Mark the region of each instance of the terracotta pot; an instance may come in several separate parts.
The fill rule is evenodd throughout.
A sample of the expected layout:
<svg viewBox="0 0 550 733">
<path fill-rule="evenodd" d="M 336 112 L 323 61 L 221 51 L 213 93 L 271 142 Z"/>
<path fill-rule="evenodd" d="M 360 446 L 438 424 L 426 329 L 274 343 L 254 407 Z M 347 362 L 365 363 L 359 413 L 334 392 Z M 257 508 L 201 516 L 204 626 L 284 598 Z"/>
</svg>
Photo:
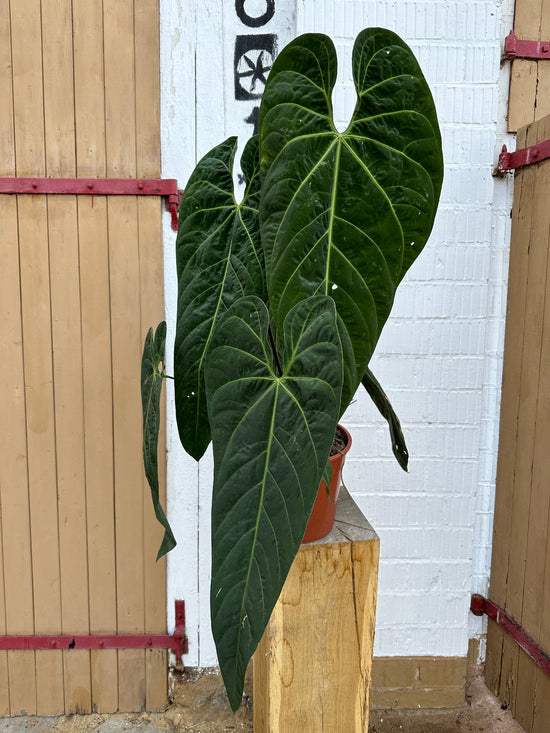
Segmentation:
<svg viewBox="0 0 550 733">
<path fill-rule="evenodd" d="M 329 459 L 332 466 L 332 476 L 328 493 L 324 482 L 320 483 L 318 493 L 307 525 L 302 544 L 321 539 L 331 532 L 334 522 L 342 469 L 346 454 L 350 449 L 352 441 L 350 433 L 339 424 L 337 429 L 343 433 L 347 441 L 343 449 Z"/>
</svg>

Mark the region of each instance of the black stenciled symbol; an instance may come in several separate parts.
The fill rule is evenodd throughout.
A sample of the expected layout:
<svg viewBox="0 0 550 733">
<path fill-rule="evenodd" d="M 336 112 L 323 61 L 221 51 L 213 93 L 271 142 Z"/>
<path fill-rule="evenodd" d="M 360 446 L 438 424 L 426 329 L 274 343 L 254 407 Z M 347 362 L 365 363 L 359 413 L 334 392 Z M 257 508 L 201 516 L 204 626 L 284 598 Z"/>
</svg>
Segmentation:
<svg viewBox="0 0 550 733">
<path fill-rule="evenodd" d="M 252 16 L 247 13 L 244 7 L 246 0 L 236 0 L 235 6 L 237 15 L 244 24 L 250 27 L 260 27 L 267 24 L 273 17 L 275 12 L 275 0 L 265 0 L 266 10 L 262 15 L 256 16 Z"/>
<path fill-rule="evenodd" d="M 242 100 L 256 99 L 261 98 L 266 81 L 267 74 L 271 68 L 276 52 L 276 34 L 271 34 L 237 36 L 235 43 L 234 72 L 235 78 L 235 100 Z"/>
<path fill-rule="evenodd" d="M 253 134 L 258 134 L 259 122 L 259 107 L 255 106 L 252 110 L 251 114 L 243 120 L 247 123 L 253 125 Z"/>
</svg>

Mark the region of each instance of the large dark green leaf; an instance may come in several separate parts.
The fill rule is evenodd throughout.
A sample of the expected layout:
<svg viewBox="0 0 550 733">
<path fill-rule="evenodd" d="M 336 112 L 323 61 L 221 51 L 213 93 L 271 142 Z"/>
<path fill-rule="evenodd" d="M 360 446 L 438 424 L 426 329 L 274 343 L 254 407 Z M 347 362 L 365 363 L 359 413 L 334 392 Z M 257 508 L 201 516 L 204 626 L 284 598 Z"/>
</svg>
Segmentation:
<svg viewBox="0 0 550 733">
<path fill-rule="evenodd" d="M 376 28 L 364 30 L 356 39 L 353 52 L 353 73 L 358 99 L 350 124 L 343 133 L 334 127 L 331 97 L 338 67 L 333 42 L 325 35 L 309 34 L 295 39 L 279 54 L 269 75 L 260 110 L 260 157 L 263 180 L 260 216 L 270 305 L 276 326 L 280 328 L 287 312 L 302 298 L 317 293 L 331 294 L 336 303 L 346 371 L 341 409 L 347 406 L 363 375 L 392 306 L 396 286 L 423 247 L 432 228 L 442 182 L 443 170 L 440 134 L 432 96 L 413 53 L 398 36 L 387 30 Z"/>
<path fill-rule="evenodd" d="M 166 324 L 163 320 L 159 325 L 154 335 L 151 327 L 146 337 L 142 358 L 141 373 L 141 391 L 143 415 L 143 456 L 145 473 L 150 487 L 156 517 L 165 530 L 164 536 L 157 556 L 157 560 L 175 547 L 176 542 L 160 501 L 158 471 L 158 440 L 160 424 L 160 401 L 165 364 L 164 360 L 165 354 Z"/>
<path fill-rule="evenodd" d="M 367 369 L 362 379 L 363 385 L 381 414 L 386 419 L 389 428 L 392 448 L 395 457 L 401 467 L 404 471 L 408 471 L 408 463 L 409 455 L 399 419 L 382 387 L 370 369 Z"/>
<path fill-rule="evenodd" d="M 342 358 L 336 323 L 334 302 L 324 295 L 303 300 L 287 314 L 283 328 L 284 350 L 280 374 L 272 357 L 268 332 L 268 313 L 264 304 L 256 297 L 241 298 L 218 322 L 207 359 L 206 379 L 215 463 L 212 516 L 212 561 L 211 606 L 212 626 L 222 673 L 232 708 L 236 709 L 241 701 L 246 667 L 262 635 L 303 536 L 332 444 L 338 416 L 342 378 Z"/>
<path fill-rule="evenodd" d="M 236 298 L 246 295 L 264 296 L 263 256 L 259 242 L 258 221 L 259 182 L 257 137 L 248 142 L 243 153 L 241 164 L 247 185 L 244 197 L 240 204 L 235 201 L 233 182 L 233 161 L 237 144 L 236 138 L 230 138 L 209 152 L 198 164 L 187 185 L 181 203 L 176 248 L 178 283 L 178 303 L 174 358 L 175 399 L 178 428 L 182 445 L 196 460 L 202 456 L 210 441 L 210 436 L 204 387 L 204 359 L 216 320 Z"/>
</svg>

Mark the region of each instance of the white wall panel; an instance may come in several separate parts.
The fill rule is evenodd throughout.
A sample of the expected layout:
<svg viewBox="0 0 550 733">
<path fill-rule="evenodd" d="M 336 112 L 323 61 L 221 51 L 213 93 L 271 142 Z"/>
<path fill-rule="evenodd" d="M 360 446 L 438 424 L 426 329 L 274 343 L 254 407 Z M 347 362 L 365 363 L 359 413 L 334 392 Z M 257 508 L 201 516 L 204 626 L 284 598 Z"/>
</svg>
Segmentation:
<svg viewBox="0 0 550 733">
<path fill-rule="evenodd" d="M 509 218 L 511 193 L 509 182 L 492 178 L 492 167 L 505 127 L 499 100 L 506 83 L 499 69 L 502 38 L 509 28 L 512 2 L 460 1 L 357 2 L 353 0 L 301 0 L 298 4 L 298 32 L 321 31 L 333 36 L 344 64 L 349 63 L 351 38 L 363 27 L 381 25 L 396 31 L 412 46 L 432 88 L 441 122 L 446 171 L 439 213 L 429 245 L 405 279 L 372 364 L 401 417 L 411 455 L 410 474 L 405 476 L 393 461 L 385 426 L 363 394 L 349 410 L 347 424 L 355 438 L 344 479 L 381 536 L 380 590 L 375 653 L 381 655 L 466 655 L 468 636 L 481 633 L 482 625 L 469 619 L 468 602 L 473 587 L 486 589 L 490 558 L 492 494 L 494 484 L 501 352 L 502 346 Z M 349 71 L 341 69 L 335 100 L 345 108 L 336 116 L 346 121 L 355 102 Z M 402 583 L 410 568 L 413 580 Z"/>
<path fill-rule="evenodd" d="M 249 119 L 257 100 L 236 98 L 235 62 L 247 41 L 236 41 L 241 36 L 276 34 L 279 47 L 300 32 L 326 32 L 334 38 L 341 62 L 335 95 L 336 123 L 343 130 L 356 102 L 349 66 L 354 37 L 364 26 L 385 26 L 401 34 L 415 51 L 432 88 L 441 124 L 446 165 L 441 204 L 430 242 L 405 279 L 372 364 L 402 420 L 411 455 L 410 474 L 404 474 L 393 459 L 386 428 L 367 398 L 360 393 L 345 418 L 355 440 L 343 478 L 382 538 L 376 655 L 465 655 L 469 636 L 483 634 L 483 622 L 467 613 L 471 591 L 486 592 L 490 558 L 511 199 L 511 181 L 493 179 L 491 170 L 505 135 L 506 69 L 500 70 L 501 42 L 511 26 L 514 0 L 275 0 L 275 15 L 262 27 L 247 27 L 237 15 L 234 1 L 161 0 L 163 174 L 184 183 L 198 158 L 228 135 L 237 134 L 243 141 L 253 130 Z M 169 614 L 176 596 L 187 600 L 190 649 L 186 664 L 209 666 L 216 662 L 209 624 L 208 595 L 210 552 L 209 530 L 211 458 L 204 459 L 198 468 L 178 449 L 174 425 L 169 422 L 169 513 L 179 544 L 169 561 Z M 176 289 L 173 267 L 173 232 L 166 230 L 166 311 L 173 336 Z M 265 0 L 248 0 L 242 5 L 250 16 L 260 17 L 267 6 Z"/>
<path fill-rule="evenodd" d="M 182 188 L 198 160 L 215 145 L 232 135 L 239 136 L 239 151 L 254 131 L 253 115 L 262 87 L 262 68 L 270 66 L 273 54 L 295 36 L 295 0 L 276 0 L 273 15 L 260 25 L 249 24 L 263 16 L 269 4 L 264 0 L 247 0 L 243 3 L 224 0 L 161 0 L 161 88 L 163 177 L 176 177 Z M 168 516 L 179 544 L 168 559 L 168 621 L 172 630 L 174 598 L 185 599 L 189 653 L 184 661 L 188 666 L 210 666 L 216 663 L 215 650 L 210 630 L 209 609 L 210 547 L 210 518 L 212 471 L 211 450 L 207 453 L 198 466 L 181 448 L 171 405 L 173 398 L 172 385 L 168 382 Z M 174 248 L 175 236 L 166 221 L 165 247 L 166 316 L 169 327 L 167 345 L 167 372 L 172 374 L 171 349 L 173 344 L 177 291 Z M 256 74 L 247 75 L 250 64 L 256 67 Z"/>
</svg>

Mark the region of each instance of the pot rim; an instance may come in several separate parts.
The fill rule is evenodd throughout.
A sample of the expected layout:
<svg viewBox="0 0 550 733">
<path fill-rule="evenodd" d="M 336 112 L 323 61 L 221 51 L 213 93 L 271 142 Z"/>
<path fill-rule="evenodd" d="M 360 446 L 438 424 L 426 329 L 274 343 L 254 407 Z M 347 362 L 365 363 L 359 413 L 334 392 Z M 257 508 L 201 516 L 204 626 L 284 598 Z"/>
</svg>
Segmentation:
<svg viewBox="0 0 550 733">
<path fill-rule="evenodd" d="M 331 462 L 339 459 L 346 455 L 349 450 L 350 450 L 352 442 L 352 437 L 349 431 L 342 425 L 338 422 L 337 430 L 341 430 L 344 434 L 346 438 L 347 442 L 343 449 L 334 455 L 330 456 L 329 459 Z"/>
</svg>

